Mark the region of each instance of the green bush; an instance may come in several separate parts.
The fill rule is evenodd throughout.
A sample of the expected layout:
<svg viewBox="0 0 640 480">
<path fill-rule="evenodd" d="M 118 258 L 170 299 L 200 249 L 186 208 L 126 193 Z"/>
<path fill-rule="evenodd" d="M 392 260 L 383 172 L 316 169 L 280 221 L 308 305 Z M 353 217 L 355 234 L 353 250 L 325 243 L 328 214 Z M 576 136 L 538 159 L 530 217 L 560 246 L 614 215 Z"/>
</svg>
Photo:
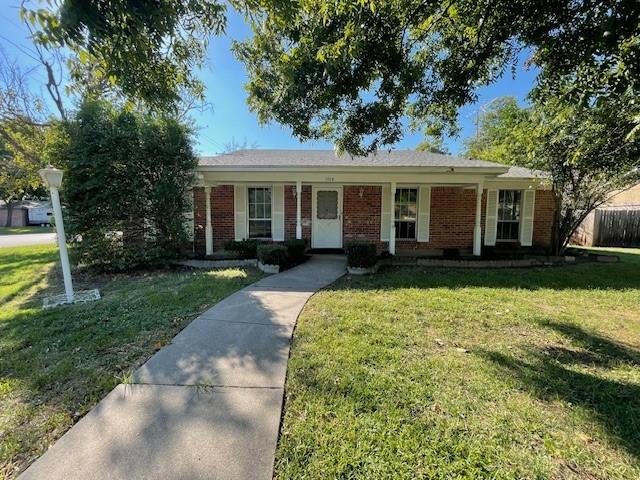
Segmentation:
<svg viewBox="0 0 640 480">
<path fill-rule="evenodd" d="M 236 252 L 240 256 L 245 259 L 252 259 L 257 258 L 257 248 L 261 241 L 254 239 L 246 239 L 239 241 L 234 241 L 236 240 L 226 242 L 224 246 L 225 250 Z"/>
<path fill-rule="evenodd" d="M 104 101 L 84 101 L 72 119 L 57 125 L 57 141 L 49 146 L 49 157 L 53 163 L 64 167 L 63 198 L 65 205 L 65 227 L 69 239 L 82 237 L 72 250 L 76 262 L 108 271 L 122 271 L 164 263 L 182 254 L 189 240 L 184 217 L 191 209 L 186 193 L 193 184 L 197 159 L 191 147 L 190 128 L 171 118 L 146 114 L 118 108 Z"/>
<path fill-rule="evenodd" d="M 278 244 L 263 244 L 257 246 L 257 257 L 260 262 L 265 265 L 275 265 L 284 266 L 287 261 L 287 249 L 284 245 Z"/>
<path fill-rule="evenodd" d="M 348 243 L 346 247 L 348 266 L 356 268 L 368 268 L 373 266 L 376 264 L 377 258 L 376 245 L 365 241 L 356 240 Z"/>
<path fill-rule="evenodd" d="M 302 239 L 291 239 L 293 240 L 288 240 L 283 243 L 287 250 L 288 261 L 292 265 L 296 265 L 302 263 L 305 259 L 306 245 L 306 240 Z"/>
</svg>

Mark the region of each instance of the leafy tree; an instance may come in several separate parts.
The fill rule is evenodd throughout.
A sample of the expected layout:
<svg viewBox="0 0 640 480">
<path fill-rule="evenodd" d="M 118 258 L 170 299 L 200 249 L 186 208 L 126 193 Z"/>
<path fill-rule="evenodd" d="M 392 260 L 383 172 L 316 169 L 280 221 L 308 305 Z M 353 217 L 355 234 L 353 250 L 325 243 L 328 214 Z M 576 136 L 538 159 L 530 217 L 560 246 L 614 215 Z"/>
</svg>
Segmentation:
<svg viewBox="0 0 640 480">
<path fill-rule="evenodd" d="M 533 139 L 529 136 L 523 135 L 515 141 L 514 136 L 515 132 L 526 131 L 530 126 L 530 109 L 521 108 L 514 97 L 507 96 L 496 99 L 487 111 L 482 113 L 478 121 L 476 135 L 465 141 L 466 149 L 465 155 L 469 158 L 492 161 L 505 164 L 511 164 L 515 161 L 523 162 L 527 157 L 527 152 L 533 147 L 531 143 Z"/>
<path fill-rule="evenodd" d="M 13 141 L 21 148 L 15 148 L 13 144 L 7 144 L 0 135 L 0 198 L 4 203 L 7 209 L 7 218 L 5 226 L 11 226 L 13 208 L 16 202 L 30 196 L 39 196 L 44 194 L 41 180 L 38 173 L 39 168 L 44 167 L 40 147 L 43 142 L 45 133 L 44 129 L 32 126 L 28 131 L 23 126 L 17 129 L 10 125 L 3 124 L 0 129 L 5 132 L 9 132 Z"/>
<path fill-rule="evenodd" d="M 184 215 L 189 208 L 184 192 L 192 185 L 197 160 L 191 148 L 189 128 L 170 118 L 150 116 L 115 108 L 103 101 L 85 101 L 74 118 L 57 126 L 58 134 L 49 146 L 49 158 L 65 167 L 64 197 L 67 208 L 67 230 L 71 239 L 82 238 L 72 249 L 81 263 L 107 270 L 123 270 L 161 263 L 179 254 L 187 239 L 184 223 Z"/>
<path fill-rule="evenodd" d="M 225 6 L 217 1 L 205 0 L 140 0 L 134 1 L 74 0 L 61 0 L 53 9 L 22 7 L 20 16 L 33 27 L 40 26 L 40 30 L 34 34 L 36 42 L 47 47 L 65 47 L 73 53 L 70 72 L 76 88 L 85 94 L 99 94 L 113 87 L 133 101 L 141 101 L 155 109 L 175 109 L 182 94 L 203 97 L 203 85 L 194 75 L 194 70 L 204 62 L 209 35 L 223 33 L 225 28 Z"/>
<path fill-rule="evenodd" d="M 442 137 L 428 137 L 415 147 L 417 151 L 428 152 L 440 154 L 449 154 L 449 152 L 444 144 Z"/>
<path fill-rule="evenodd" d="M 414 127 L 427 125 L 433 131 L 455 134 L 458 108 L 476 100 L 477 87 L 495 82 L 510 66 L 515 67 L 518 55 L 524 51 L 533 51 L 530 61 L 541 68 L 540 85 L 546 90 L 553 88 L 588 105 L 597 97 L 627 93 L 637 96 L 640 71 L 639 2 L 618 0 L 550 0 L 542 2 L 526 0 L 371 0 L 349 1 L 301 0 L 294 2 L 279 0 L 250 0 L 243 3 L 254 30 L 254 37 L 233 46 L 248 70 L 249 105 L 263 123 L 274 120 L 291 128 L 300 139 L 328 138 L 334 141 L 339 149 L 358 154 L 397 142 L 404 135 L 403 115 L 412 117 Z"/>
<path fill-rule="evenodd" d="M 544 102 L 535 102 L 531 108 L 520 108 L 512 97 L 503 99 L 481 117 L 478 136 L 467 141 L 467 155 L 479 159 L 515 165 L 522 165 L 547 173 L 555 193 L 556 205 L 553 239 L 553 252 L 559 255 L 564 251 L 577 227 L 591 211 L 606 202 L 614 190 L 627 189 L 640 181 L 640 139 L 630 139 L 628 133 L 633 127 L 631 100 L 627 98 L 600 102 L 588 105 L 566 103 L 559 98 L 550 97 Z"/>
</svg>

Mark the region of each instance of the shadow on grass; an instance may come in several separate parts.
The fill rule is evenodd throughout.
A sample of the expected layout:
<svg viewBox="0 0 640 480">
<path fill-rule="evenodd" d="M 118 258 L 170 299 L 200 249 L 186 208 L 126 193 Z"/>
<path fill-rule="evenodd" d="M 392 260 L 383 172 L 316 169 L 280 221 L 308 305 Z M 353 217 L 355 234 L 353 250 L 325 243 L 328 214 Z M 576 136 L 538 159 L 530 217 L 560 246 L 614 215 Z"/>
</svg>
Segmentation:
<svg viewBox="0 0 640 480">
<path fill-rule="evenodd" d="M 594 373 L 588 373 L 584 370 L 595 367 L 608 368 L 627 365 L 633 368 L 640 367 L 640 351 L 586 331 L 578 326 L 552 322 L 545 322 L 540 325 L 559 333 L 569 341 L 574 348 L 556 346 L 539 348 L 531 347 L 524 359 L 494 351 L 482 350 L 478 352 L 480 356 L 492 362 L 506 375 L 517 380 L 525 390 L 532 393 L 543 401 L 564 401 L 576 406 L 585 408 L 592 412 L 594 420 L 602 424 L 612 440 L 620 445 L 636 458 L 640 458 L 640 385 L 619 380 L 613 380 Z"/>
</svg>

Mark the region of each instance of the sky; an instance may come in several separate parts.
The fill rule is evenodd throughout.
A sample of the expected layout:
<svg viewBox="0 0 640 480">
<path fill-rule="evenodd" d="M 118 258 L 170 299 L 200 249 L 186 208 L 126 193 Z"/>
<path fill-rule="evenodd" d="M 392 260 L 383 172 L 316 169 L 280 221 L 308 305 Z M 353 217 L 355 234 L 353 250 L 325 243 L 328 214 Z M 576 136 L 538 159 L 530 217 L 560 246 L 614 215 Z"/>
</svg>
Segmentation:
<svg viewBox="0 0 640 480">
<path fill-rule="evenodd" d="M 196 125 L 196 151 L 203 155 L 214 155 L 222 152 L 233 139 L 238 143 L 245 142 L 258 148 L 304 149 L 333 148 L 328 142 L 300 142 L 292 135 L 290 130 L 277 124 L 261 126 L 253 113 L 249 111 L 246 101 L 247 95 L 243 86 L 247 80 L 243 65 L 233 56 L 230 49 L 232 40 L 244 40 L 252 33 L 240 15 L 230 10 L 228 16 L 227 35 L 210 39 L 207 67 L 198 72 L 206 87 L 206 99 L 211 107 L 202 112 L 193 112 Z M 462 154 L 464 147 L 464 139 L 474 134 L 476 113 L 497 97 L 511 95 L 524 102 L 535 80 L 535 71 L 524 69 L 524 58 L 521 58 L 514 78 L 509 71 L 494 84 L 479 90 L 477 103 L 461 108 L 459 115 L 461 132 L 458 137 L 445 139 L 445 145 L 452 154 Z M 19 1 L 13 0 L 0 0 L 0 45 L 8 57 L 17 59 L 25 71 L 31 70 L 37 63 L 28 55 L 33 48 L 26 29 L 19 21 L 18 12 Z M 403 140 L 393 147 L 399 149 L 414 149 L 422 139 L 422 132 L 407 133 Z M 35 69 L 30 72 L 31 89 L 42 91 L 46 80 L 43 69 Z"/>
</svg>

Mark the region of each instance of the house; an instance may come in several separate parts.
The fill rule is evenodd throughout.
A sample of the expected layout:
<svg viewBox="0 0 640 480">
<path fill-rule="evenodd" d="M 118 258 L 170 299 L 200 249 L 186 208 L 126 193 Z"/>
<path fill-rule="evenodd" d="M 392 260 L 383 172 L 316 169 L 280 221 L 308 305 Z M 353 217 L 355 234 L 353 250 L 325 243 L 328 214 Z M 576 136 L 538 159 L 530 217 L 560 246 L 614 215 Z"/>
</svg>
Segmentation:
<svg viewBox="0 0 640 480">
<path fill-rule="evenodd" d="M 236 152 L 200 159 L 198 169 L 200 184 L 193 191 L 194 207 L 193 216 L 194 250 L 197 255 L 209 255 L 222 248 L 227 241 L 257 238 L 276 242 L 296 238 L 306 239 L 312 249 L 340 249 L 351 240 L 360 239 L 375 243 L 380 251 L 388 251 L 393 254 L 440 254 L 450 249 L 479 256 L 483 250 L 503 246 L 542 250 L 550 247 L 554 205 L 553 194 L 544 178 L 529 169 L 426 152 L 406 151 L 381 152 L 364 157 L 340 156 L 329 150 L 242 150 Z"/>
<path fill-rule="evenodd" d="M 572 242 L 579 245 L 590 246 L 635 246 L 640 245 L 640 184 L 629 189 L 613 194 L 607 203 L 592 211 L 579 226 L 572 237 Z"/>
<path fill-rule="evenodd" d="M 52 208 L 51 203 L 47 201 L 31 200 L 21 200 L 12 204 L 9 210 L 4 202 L 0 200 L 0 226 L 17 226 L 38 225 L 47 225 L 51 222 Z M 9 211 L 11 211 L 11 221 L 8 220 Z"/>
</svg>

